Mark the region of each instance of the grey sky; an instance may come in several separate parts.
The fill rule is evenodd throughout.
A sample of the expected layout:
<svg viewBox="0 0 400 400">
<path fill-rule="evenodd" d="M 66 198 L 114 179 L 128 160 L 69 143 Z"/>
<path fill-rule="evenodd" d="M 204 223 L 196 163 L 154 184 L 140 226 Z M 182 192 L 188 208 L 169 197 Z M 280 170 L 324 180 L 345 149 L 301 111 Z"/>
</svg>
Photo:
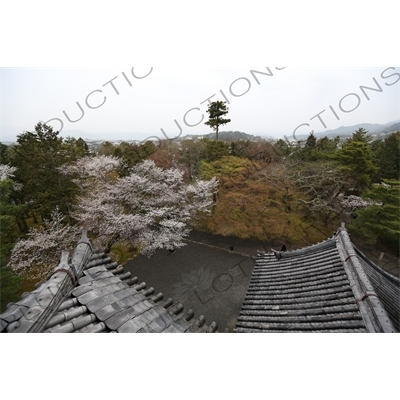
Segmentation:
<svg viewBox="0 0 400 400">
<path fill-rule="evenodd" d="M 142 140 L 152 135 L 164 138 L 161 128 L 170 139 L 183 131 L 182 135 L 210 133 L 209 128 L 203 124 L 207 118 L 207 99 L 228 101 L 230 123 L 221 130 L 235 130 L 257 135 L 279 137 L 292 134 L 299 125 L 305 124 L 297 130 L 296 134 L 306 134 L 313 130 L 317 132 L 360 123 L 384 123 L 400 120 L 400 67 L 362 68 L 296 68 L 286 67 L 213 68 L 117 67 L 104 69 L 77 68 L 73 69 L 5 68 L 1 69 L 1 141 L 15 140 L 17 134 L 34 129 L 35 123 L 58 118 L 49 123 L 56 130 L 61 130 L 61 120 L 64 125 L 61 134 L 94 139 L 121 139 Z M 372 88 L 362 90 L 362 86 Z"/>
</svg>

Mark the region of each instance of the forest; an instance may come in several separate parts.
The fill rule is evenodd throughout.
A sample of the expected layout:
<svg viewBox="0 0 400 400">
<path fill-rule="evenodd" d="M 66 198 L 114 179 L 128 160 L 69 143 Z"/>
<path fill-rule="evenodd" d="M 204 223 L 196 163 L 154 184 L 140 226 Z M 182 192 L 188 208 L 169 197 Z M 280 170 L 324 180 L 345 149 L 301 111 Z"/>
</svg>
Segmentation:
<svg viewBox="0 0 400 400">
<path fill-rule="evenodd" d="M 349 139 L 316 137 L 312 131 L 306 140 L 290 143 L 284 140 L 217 140 L 209 139 L 113 144 L 106 141 L 92 151 L 83 139 L 63 138 L 49 126 L 38 122 L 33 131 L 20 133 L 14 145 L 0 144 L 0 215 L 1 253 L 0 258 L 1 312 L 9 302 L 16 301 L 24 291 L 32 290 L 35 283 L 46 278 L 59 259 L 62 249 L 74 249 L 82 227 L 87 228 L 96 246 L 110 252 L 122 262 L 140 253 L 150 255 L 157 249 L 175 250 L 184 245 L 184 239 L 192 229 L 220 235 L 286 243 L 298 248 L 330 238 L 343 220 L 352 235 L 372 245 L 382 245 L 398 257 L 400 233 L 400 131 L 375 140 L 361 127 Z"/>
</svg>

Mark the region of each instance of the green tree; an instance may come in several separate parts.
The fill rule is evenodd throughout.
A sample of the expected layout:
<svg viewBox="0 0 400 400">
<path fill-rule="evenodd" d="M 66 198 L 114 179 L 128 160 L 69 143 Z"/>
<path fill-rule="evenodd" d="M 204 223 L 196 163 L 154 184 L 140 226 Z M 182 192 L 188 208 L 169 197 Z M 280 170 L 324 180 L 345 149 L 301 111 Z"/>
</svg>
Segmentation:
<svg viewBox="0 0 400 400">
<path fill-rule="evenodd" d="M 324 152 L 329 153 L 333 153 L 337 150 L 339 142 L 340 142 L 340 136 L 334 137 L 336 138 L 330 139 L 325 136 L 325 137 L 318 139 L 316 143 L 316 148 L 321 151 Z"/>
<path fill-rule="evenodd" d="M 292 152 L 291 147 L 288 142 L 282 139 L 279 139 L 273 146 L 275 151 L 278 156 L 287 156 Z"/>
<path fill-rule="evenodd" d="M 66 160 L 70 159 L 71 161 L 75 161 L 80 158 L 87 156 L 90 152 L 87 144 L 82 138 L 76 139 L 72 137 L 67 137 L 62 144 L 62 150 L 65 156 Z"/>
<path fill-rule="evenodd" d="M 35 127 L 35 131 L 31 132 L 25 132 L 17 136 L 17 142 L 12 155 L 12 165 L 18 168 L 15 173 L 16 181 L 23 185 L 18 198 L 19 203 L 29 204 L 30 208 L 34 216 L 38 213 L 43 219 L 49 217 L 51 212 L 58 206 L 62 212 L 69 215 L 70 205 L 76 192 L 76 188 L 71 179 L 67 178 L 61 171 L 61 167 L 65 164 L 72 161 L 79 156 L 79 151 L 75 151 L 76 146 L 71 144 L 71 140 L 65 144 L 57 131 L 53 131 L 52 127 L 42 123 L 38 123 Z M 71 146 L 75 150 L 71 154 Z"/>
<path fill-rule="evenodd" d="M 24 215 L 27 209 L 27 205 L 17 205 L 11 200 L 11 196 L 13 183 L 10 179 L 5 181 L 0 181 L 0 232 L 1 254 L 2 258 L 8 255 L 16 239 L 28 229 L 27 225 L 25 223 Z"/>
<path fill-rule="evenodd" d="M 187 175 L 188 179 L 191 180 L 198 177 L 199 173 L 199 167 L 201 159 L 205 157 L 206 145 L 204 141 L 194 140 L 183 140 L 180 147 L 179 151 L 178 160 L 179 164 L 183 166 Z"/>
<path fill-rule="evenodd" d="M 359 190 L 361 192 L 369 187 L 375 174 L 378 170 L 378 168 L 375 164 L 375 158 L 370 143 L 370 137 L 367 132 L 362 128 L 360 128 L 344 143 L 338 157 L 342 165 L 342 170 L 346 172 L 354 184 L 354 188 Z"/>
<path fill-rule="evenodd" d="M 220 101 L 216 101 L 209 104 L 207 111 L 209 115 L 209 120 L 204 124 L 211 127 L 215 131 L 216 135 L 216 141 L 218 141 L 218 137 L 219 127 L 225 125 L 232 121 L 229 119 L 223 117 L 227 115 L 229 110 L 226 105 L 226 102 Z"/>
<path fill-rule="evenodd" d="M 97 149 L 97 152 L 99 155 L 112 156 L 114 155 L 117 147 L 108 141 L 106 141 L 102 143 L 101 144 Z"/>
<path fill-rule="evenodd" d="M 246 140 L 238 139 L 240 140 L 235 140 L 230 142 L 229 149 L 229 153 L 231 156 L 238 157 L 245 157 L 245 153 L 248 148 L 249 148 L 250 144 L 250 140 Z"/>
<path fill-rule="evenodd" d="M 391 134 L 383 140 L 377 141 L 373 143 L 374 150 L 376 158 L 376 162 L 379 169 L 378 176 L 382 179 L 400 179 L 400 131 Z"/>
<path fill-rule="evenodd" d="M 305 148 L 308 149 L 312 150 L 313 149 L 316 147 L 317 139 L 315 136 L 313 130 L 308 137 L 305 144 Z"/>
<path fill-rule="evenodd" d="M 205 144 L 205 159 L 210 162 L 214 161 L 223 157 L 229 156 L 229 144 L 225 142 L 221 141 L 222 142 L 206 139 L 201 139 L 200 142 Z"/>
<path fill-rule="evenodd" d="M 0 142 L 0 164 L 8 164 L 10 160 L 9 159 L 8 153 L 9 147 L 6 145 Z"/>
<path fill-rule="evenodd" d="M 400 181 L 396 180 L 385 180 L 380 184 L 374 184 L 369 191 L 365 194 L 364 198 L 374 200 L 379 203 L 362 209 L 356 212 L 356 217 L 349 226 L 349 231 L 362 236 L 368 243 L 373 244 L 380 243 L 385 245 L 399 256 L 400 228 Z"/>
<path fill-rule="evenodd" d="M 0 281 L 1 313 L 5 310 L 6 305 L 10 302 L 15 301 L 19 298 L 18 292 L 22 279 L 11 270 L 11 268 L 6 267 L 13 245 L 22 232 L 23 227 L 19 229 L 18 219 L 25 211 L 25 206 L 13 204 L 11 197 L 14 187 L 14 183 L 12 179 L 15 169 L 7 165 L 1 164 L 0 167 L 0 252 Z"/>
<path fill-rule="evenodd" d="M 312 161 L 316 160 L 316 149 L 317 139 L 315 136 L 313 131 L 312 131 L 305 142 L 304 146 L 300 150 L 296 152 L 296 157 L 297 157 L 303 160 L 307 160 Z"/>
<path fill-rule="evenodd" d="M 111 155 L 124 160 L 125 162 L 125 173 L 127 173 L 127 170 L 132 167 L 138 163 L 148 159 L 149 156 L 155 153 L 157 149 L 155 144 L 150 141 L 146 141 L 145 143 L 141 144 L 123 142 L 119 144 Z"/>
<path fill-rule="evenodd" d="M 6 305 L 11 302 L 17 302 L 20 298 L 19 291 L 22 281 L 22 277 L 14 273 L 12 269 L 8 267 L 1 265 L 0 268 L 0 296 L 1 300 L 0 309 L 0 314 L 6 310 Z"/>
</svg>

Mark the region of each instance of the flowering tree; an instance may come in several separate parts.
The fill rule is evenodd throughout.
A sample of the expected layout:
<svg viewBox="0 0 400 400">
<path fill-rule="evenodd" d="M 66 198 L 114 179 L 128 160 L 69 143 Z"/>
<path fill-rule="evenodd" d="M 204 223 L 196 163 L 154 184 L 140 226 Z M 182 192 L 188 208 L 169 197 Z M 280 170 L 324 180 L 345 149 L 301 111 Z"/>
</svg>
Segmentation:
<svg viewBox="0 0 400 400">
<path fill-rule="evenodd" d="M 75 247 L 78 240 L 80 232 L 79 228 L 63 224 L 64 216 L 57 207 L 51 214 L 50 220 L 46 219 L 40 228 L 30 228 L 26 238 L 17 240 L 16 244 L 12 250 L 10 259 L 8 265 L 17 273 L 31 279 L 42 280 L 52 271 L 59 260 L 62 250 L 71 249 Z"/>
<path fill-rule="evenodd" d="M 108 178 L 99 180 L 80 196 L 73 215 L 80 225 L 95 234 L 97 244 L 108 249 L 116 243 L 137 245 L 143 254 L 151 255 L 156 249 L 161 248 L 169 250 L 179 248 L 184 245 L 182 239 L 190 233 L 190 223 L 202 214 L 209 214 L 213 205 L 213 195 L 217 192 L 218 183 L 215 178 L 208 181 L 201 181 L 188 185 L 184 183 L 183 172 L 177 169 L 162 169 L 156 166 L 153 161 L 147 160 L 133 167 L 128 176 L 120 177 L 112 174 L 112 166 L 117 169 L 119 164 L 113 161 L 109 163 Z M 98 170 L 87 165 L 85 171 L 95 175 Z M 98 157 L 94 157 L 90 162 L 94 164 L 99 162 Z M 83 174 L 80 178 L 87 180 L 87 175 Z"/>
<path fill-rule="evenodd" d="M 118 176 L 118 172 L 123 166 L 123 160 L 112 156 L 103 155 L 99 155 L 95 157 L 86 156 L 71 164 L 64 165 L 58 169 L 65 175 L 72 176 L 74 183 L 83 191 L 94 188 L 111 180 L 116 178 Z"/>
<path fill-rule="evenodd" d="M 14 172 L 16 171 L 16 167 L 12 167 L 6 164 L 0 164 L 0 181 L 4 181 L 14 177 Z"/>
<path fill-rule="evenodd" d="M 345 197 L 340 201 L 340 205 L 342 206 L 343 210 L 349 213 L 353 213 L 358 210 L 371 206 L 381 206 L 383 202 L 373 200 L 371 199 L 364 199 L 358 196 L 352 195 Z"/>
</svg>

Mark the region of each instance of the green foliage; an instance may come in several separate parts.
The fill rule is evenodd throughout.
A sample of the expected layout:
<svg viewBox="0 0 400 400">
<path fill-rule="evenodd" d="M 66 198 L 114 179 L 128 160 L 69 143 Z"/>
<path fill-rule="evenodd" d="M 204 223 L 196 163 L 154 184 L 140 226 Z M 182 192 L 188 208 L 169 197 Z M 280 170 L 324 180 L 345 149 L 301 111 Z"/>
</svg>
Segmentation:
<svg viewBox="0 0 400 400">
<path fill-rule="evenodd" d="M 62 150 L 65 160 L 74 161 L 78 159 L 89 155 L 89 151 L 87 143 L 81 138 L 77 139 L 71 137 L 67 137 L 62 143 Z"/>
<path fill-rule="evenodd" d="M 377 141 L 372 144 L 373 146 L 377 166 L 379 167 L 378 176 L 379 179 L 400 179 L 400 131 L 396 131 L 398 132 L 393 133 L 383 140 Z"/>
<path fill-rule="evenodd" d="M 229 156 L 229 144 L 225 142 L 219 141 L 215 141 L 207 139 L 202 139 L 199 141 L 205 145 L 205 152 L 204 157 L 208 162 L 212 162 L 219 159 L 223 157 Z"/>
<path fill-rule="evenodd" d="M 226 156 L 211 162 L 202 161 L 201 166 L 201 178 L 207 180 L 215 176 L 226 186 L 227 185 L 239 184 L 241 182 L 246 181 L 249 176 L 251 170 L 255 170 L 256 163 L 253 163 L 247 159 L 231 156 Z"/>
<path fill-rule="evenodd" d="M 249 148 L 251 144 L 250 140 L 236 140 L 238 141 L 234 141 L 230 142 L 229 149 L 229 154 L 236 157 L 245 157 L 246 152 Z"/>
<path fill-rule="evenodd" d="M 125 162 L 126 169 L 131 168 L 138 163 L 147 159 L 148 157 L 156 152 L 156 147 L 154 143 L 150 141 L 148 141 L 140 145 L 134 143 L 130 144 L 125 142 L 123 142 L 117 146 L 108 147 L 114 149 L 112 154 L 108 154 L 115 157 L 123 159 Z M 100 155 L 102 153 L 99 151 Z"/>
<path fill-rule="evenodd" d="M 68 214 L 70 206 L 77 188 L 71 180 L 61 173 L 60 168 L 66 163 L 73 161 L 81 156 L 86 151 L 82 142 L 69 139 L 64 143 L 58 132 L 54 132 L 52 128 L 46 124 L 38 123 L 34 132 L 25 132 L 19 135 L 12 157 L 12 165 L 18 168 L 15 173 L 16 181 L 23 185 L 18 198 L 19 203 L 29 204 L 30 211 L 38 214 L 43 218 L 49 217 L 52 211 L 58 206 L 63 213 Z"/>
<path fill-rule="evenodd" d="M 291 146 L 285 140 L 281 139 L 280 139 L 275 143 L 274 148 L 276 149 L 277 153 L 283 156 L 288 156 L 291 152 Z"/>
<path fill-rule="evenodd" d="M 207 179 L 212 176 L 216 176 L 220 183 L 220 189 L 217 196 L 217 203 L 213 211 L 212 217 L 207 220 L 201 228 L 218 234 L 243 238 L 251 238 L 269 241 L 277 239 L 299 242 L 303 236 L 311 237 L 304 231 L 307 224 L 303 222 L 305 208 L 298 202 L 299 198 L 309 198 L 298 190 L 294 182 L 285 177 L 285 170 L 280 169 L 278 165 L 273 165 L 263 168 L 262 164 L 243 158 L 228 156 L 212 162 L 201 161 L 201 168 L 202 178 Z"/>
<path fill-rule="evenodd" d="M 10 152 L 9 146 L 6 145 L 0 142 L 0 164 L 8 164 L 10 163 L 9 150 Z"/>
<path fill-rule="evenodd" d="M 343 145 L 339 153 L 339 159 L 342 165 L 342 171 L 346 172 L 349 178 L 353 180 L 354 184 L 354 188 L 362 192 L 364 190 L 369 187 L 370 184 L 374 175 L 378 170 L 378 168 L 375 164 L 375 158 L 370 143 L 370 138 L 367 133 L 363 128 L 360 128 Z"/>
<path fill-rule="evenodd" d="M 3 266 L 0 266 L 0 291 L 1 299 L 0 314 L 6 310 L 6 305 L 11 302 L 15 302 L 19 300 L 20 296 L 19 292 L 22 281 L 21 277 L 13 272 L 11 268 Z"/>
<path fill-rule="evenodd" d="M 209 115 L 209 120 L 204 124 L 211 127 L 215 131 L 216 135 L 216 139 L 218 142 L 218 137 L 219 127 L 225 125 L 231 121 L 231 120 L 223 117 L 228 113 L 229 110 L 226 105 L 226 102 L 220 101 L 216 101 L 209 104 L 207 111 Z"/>
<path fill-rule="evenodd" d="M 374 205 L 357 211 L 356 217 L 349 227 L 349 231 L 362 236 L 368 243 L 373 244 L 381 243 L 385 245 L 399 256 L 400 230 L 400 181 L 396 180 L 386 180 L 381 184 L 374 184 L 364 197 L 380 202 L 382 205 Z"/>
<path fill-rule="evenodd" d="M 229 112 L 224 102 L 216 102 L 209 105 L 210 120 L 206 122 L 216 133 L 216 139 L 186 140 L 180 142 L 162 141 L 158 147 L 152 142 L 136 144 L 104 142 L 97 150 L 98 154 L 114 156 L 124 160 L 126 169 L 121 174 L 143 160 L 152 159 L 161 169 L 177 166 L 184 171 L 186 182 L 199 178 L 209 180 L 215 175 L 220 182 L 220 187 L 211 217 L 200 221 L 196 228 L 224 235 L 232 235 L 242 238 L 256 238 L 262 240 L 287 240 L 293 243 L 311 243 L 321 240 L 339 225 L 340 201 L 339 194 L 359 194 L 383 203 L 357 211 L 357 218 L 348 226 L 354 236 L 360 236 L 372 244 L 383 243 L 398 254 L 399 232 L 399 172 L 400 132 L 393 133 L 384 140 L 373 142 L 365 130 L 360 129 L 339 148 L 340 138 L 317 138 L 312 132 L 304 143 L 291 144 L 281 139 L 273 143 L 266 140 L 218 140 L 219 127 L 231 121 L 223 117 Z M 6 146 L 0 143 L 0 163 L 17 166 L 15 182 L 23 184 L 21 191 L 14 191 L 12 180 L 0 182 L 1 266 L 5 264 L 15 240 L 28 230 L 27 221 L 28 215 L 47 217 L 57 204 L 66 216 L 78 191 L 70 177 L 59 172 L 61 166 L 90 154 L 87 145 L 82 139 L 68 138 L 64 140 L 48 126 L 39 123 L 33 132 L 25 132 L 19 136 L 16 146 Z M 2 306 L 4 296 L 11 302 L 20 284 L 20 278 L 4 266 L 1 270 Z M 111 252 L 124 261 L 130 258 L 138 249 L 113 247 Z M 370 185 L 382 178 L 393 179 L 382 185 Z M 37 228 L 42 224 L 42 218 L 37 218 Z"/>
<path fill-rule="evenodd" d="M 315 136 L 313 132 L 311 132 L 305 143 L 303 147 L 295 152 L 295 156 L 299 159 L 306 161 L 322 161 L 328 159 L 332 159 L 335 157 L 338 146 L 340 140 L 340 136 L 334 139 L 330 139 L 325 137 L 318 139 Z"/>
<path fill-rule="evenodd" d="M 199 176 L 200 168 L 200 161 L 205 157 L 206 151 L 207 146 L 205 141 L 183 140 L 181 144 L 178 154 L 178 163 L 184 168 L 188 178 L 191 180 Z"/>
<path fill-rule="evenodd" d="M 329 139 L 329 138 L 325 136 L 325 137 L 318 139 L 316 143 L 316 149 L 326 155 L 334 154 L 337 151 L 340 140 L 340 137 L 338 136 L 333 139 Z"/>
<path fill-rule="evenodd" d="M 11 198 L 14 182 L 10 179 L 0 181 L 0 232 L 1 254 L 2 261 L 9 253 L 16 239 L 28 229 L 25 222 L 24 215 L 27 209 L 27 205 L 22 204 L 20 205 L 15 204 Z"/>
<path fill-rule="evenodd" d="M 116 146 L 111 143 L 107 141 L 105 141 L 97 148 L 97 152 L 99 155 L 112 156 L 114 155 L 117 148 Z"/>
<path fill-rule="evenodd" d="M 316 147 L 317 139 L 315 136 L 313 132 L 312 131 L 306 141 L 305 146 L 306 149 L 311 150 L 315 148 Z"/>
<path fill-rule="evenodd" d="M 4 180 L 0 180 L 0 280 L 1 312 L 5 311 L 5 308 L 8 303 L 17 301 L 19 298 L 19 290 L 22 278 L 17 275 L 9 268 L 4 265 L 6 265 L 13 246 L 15 241 L 20 235 L 18 227 L 17 218 L 21 218 L 25 210 L 25 206 L 12 204 L 10 197 L 13 190 L 14 183 L 11 178 Z"/>
</svg>

